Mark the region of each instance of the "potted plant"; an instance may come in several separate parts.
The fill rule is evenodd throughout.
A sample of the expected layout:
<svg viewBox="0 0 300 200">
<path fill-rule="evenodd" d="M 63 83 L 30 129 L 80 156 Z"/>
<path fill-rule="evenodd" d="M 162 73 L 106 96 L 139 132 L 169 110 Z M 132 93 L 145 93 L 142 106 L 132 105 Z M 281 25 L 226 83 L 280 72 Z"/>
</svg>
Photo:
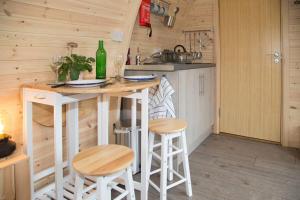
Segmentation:
<svg viewBox="0 0 300 200">
<path fill-rule="evenodd" d="M 69 77 L 71 81 L 72 80 L 78 80 L 79 76 L 81 71 L 86 71 L 86 70 L 90 72 L 92 71 L 92 65 L 95 61 L 95 59 L 91 57 L 88 58 L 84 56 L 82 56 L 75 54 L 71 54 L 71 56 L 67 56 L 63 57 L 62 62 L 58 70 L 58 80 L 61 81 L 66 81 Z"/>
</svg>

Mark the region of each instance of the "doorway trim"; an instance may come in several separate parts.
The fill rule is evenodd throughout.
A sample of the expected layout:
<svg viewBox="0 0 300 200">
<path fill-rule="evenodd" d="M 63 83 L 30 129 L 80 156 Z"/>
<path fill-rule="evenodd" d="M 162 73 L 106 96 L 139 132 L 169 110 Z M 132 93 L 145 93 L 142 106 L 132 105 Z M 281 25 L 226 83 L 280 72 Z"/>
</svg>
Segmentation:
<svg viewBox="0 0 300 200">
<path fill-rule="evenodd" d="M 288 71 L 289 65 L 288 67 L 289 55 L 289 51 L 288 30 L 288 11 L 289 1 L 287 0 L 281 0 L 281 44 L 282 66 L 282 102 L 281 123 L 281 144 L 284 146 L 288 146 L 288 136 L 289 132 L 288 127 L 288 113 L 289 107 L 288 103 L 289 87 L 289 75 Z"/>
</svg>

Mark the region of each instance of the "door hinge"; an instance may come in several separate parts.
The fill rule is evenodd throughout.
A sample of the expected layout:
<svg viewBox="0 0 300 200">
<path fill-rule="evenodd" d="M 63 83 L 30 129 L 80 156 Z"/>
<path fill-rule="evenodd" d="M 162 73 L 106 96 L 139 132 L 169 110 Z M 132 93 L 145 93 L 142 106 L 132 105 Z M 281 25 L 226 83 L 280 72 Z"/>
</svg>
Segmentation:
<svg viewBox="0 0 300 200">
<path fill-rule="evenodd" d="M 219 107 L 218 113 L 220 119 L 221 116 L 221 109 Z"/>
</svg>

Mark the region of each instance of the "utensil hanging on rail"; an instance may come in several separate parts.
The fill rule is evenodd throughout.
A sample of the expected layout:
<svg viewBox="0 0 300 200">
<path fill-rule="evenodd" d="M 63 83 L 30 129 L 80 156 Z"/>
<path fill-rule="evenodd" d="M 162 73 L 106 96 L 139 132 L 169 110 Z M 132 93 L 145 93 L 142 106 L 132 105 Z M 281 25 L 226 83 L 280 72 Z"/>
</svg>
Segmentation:
<svg viewBox="0 0 300 200">
<path fill-rule="evenodd" d="M 176 7 L 174 10 L 174 14 L 172 15 L 168 15 L 164 17 L 164 25 L 171 28 L 172 27 L 174 26 L 176 18 L 176 15 L 179 11 L 179 7 Z"/>
</svg>

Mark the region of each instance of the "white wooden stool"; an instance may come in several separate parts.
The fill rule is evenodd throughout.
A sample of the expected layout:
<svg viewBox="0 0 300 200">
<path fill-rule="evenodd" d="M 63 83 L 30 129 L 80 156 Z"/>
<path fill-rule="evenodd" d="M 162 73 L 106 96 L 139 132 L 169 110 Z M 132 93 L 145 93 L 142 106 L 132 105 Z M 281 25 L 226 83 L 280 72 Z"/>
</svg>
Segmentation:
<svg viewBox="0 0 300 200">
<path fill-rule="evenodd" d="M 154 187 L 160 194 L 160 200 L 167 200 L 167 190 L 180 184 L 185 182 L 186 188 L 186 192 L 187 196 L 192 197 L 192 187 L 191 182 L 189 165 L 187 148 L 185 131 L 187 124 L 184 120 L 174 119 L 159 119 L 155 120 L 151 120 L 149 123 L 149 172 L 150 170 L 149 176 L 160 172 L 160 188 L 149 178 L 150 185 Z M 173 169 L 173 156 L 178 155 L 176 154 L 181 154 L 183 163 L 184 176 L 180 175 L 178 172 Z M 151 171 L 151 167 L 152 155 L 156 158 L 161 161 L 161 166 L 158 170 Z M 161 143 L 154 144 L 155 134 L 161 136 Z M 173 180 L 173 174 L 177 176 L 180 180 L 177 181 L 168 185 L 167 182 Z M 178 138 L 180 142 L 180 147 L 173 145 L 172 140 Z M 158 148 L 156 147 L 161 147 L 161 156 L 154 152 L 154 148 Z"/>
<path fill-rule="evenodd" d="M 88 187 L 84 188 L 85 177 L 91 179 L 96 178 L 96 200 L 111 200 L 111 187 L 121 193 L 116 199 L 118 200 L 123 198 L 127 196 L 127 199 L 131 200 L 135 200 L 134 188 L 131 167 L 134 157 L 134 153 L 130 148 L 120 145 L 101 145 L 99 146 L 92 147 L 82 151 L 76 155 L 73 160 L 73 167 L 76 173 L 75 188 L 75 195 L 74 199 L 78 200 L 85 199 L 90 199 L 89 192 L 92 189 Z M 119 177 L 123 177 L 125 184 L 125 190 L 112 182 L 112 181 Z"/>
</svg>

